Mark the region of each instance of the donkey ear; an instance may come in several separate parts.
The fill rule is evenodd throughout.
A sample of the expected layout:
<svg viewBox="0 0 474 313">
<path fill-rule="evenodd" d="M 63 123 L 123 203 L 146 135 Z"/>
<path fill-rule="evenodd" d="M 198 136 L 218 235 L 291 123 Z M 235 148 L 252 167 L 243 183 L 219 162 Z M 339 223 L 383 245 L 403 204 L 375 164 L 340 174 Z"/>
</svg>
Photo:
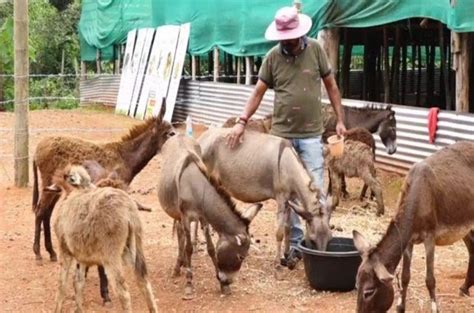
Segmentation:
<svg viewBox="0 0 474 313">
<path fill-rule="evenodd" d="M 353 230 L 353 234 L 354 244 L 356 248 L 359 252 L 360 254 L 364 254 L 367 253 L 371 246 L 369 242 L 364 238 L 362 234 L 355 230 Z"/>
<path fill-rule="evenodd" d="M 162 102 L 160 110 L 158 117 L 159 120 L 162 121 L 164 117 L 166 110 L 166 99 L 164 96 L 162 99 Z"/>
<path fill-rule="evenodd" d="M 374 267 L 374 271 L 377 277 L 382 283 L 387 284 L 391 284 L 393 280 L 394 276 L 388 272 L 388 271 L 384 265 L 378 260 L 377 260 Z"/>
<path fill-rule="evenodd" d="M 243 218 L 249 221 L 249 223 L 251 222 L 263 206 L 261 203 L 256 203 L 247 208 L 241 215 L 242 217 Z"/>
</svg>

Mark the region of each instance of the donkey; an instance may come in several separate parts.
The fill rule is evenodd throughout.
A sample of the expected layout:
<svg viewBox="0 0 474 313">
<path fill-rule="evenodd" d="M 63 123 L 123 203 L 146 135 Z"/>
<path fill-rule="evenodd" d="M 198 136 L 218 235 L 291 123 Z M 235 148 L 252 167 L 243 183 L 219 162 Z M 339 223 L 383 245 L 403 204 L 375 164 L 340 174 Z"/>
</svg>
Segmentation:
<svg viewBox="0 0 474 313">
<path fill-rule="evenodd" d="M 183 265 L 186 269 L 186 284 L 184 298 L 188 299 L 193 297 L 191 257 L 193 251 L 190 224 L 201 222 L 207 242 L 207 251 L 215 266 L 216 276 L 220 283 L 222 294 L 230 294 L 230 286 L 248 252 L 251 240 L 248 228 L 250 223 L 261 208 L 261 204 L 252 205 L 242 213 L 238 212 L 234 203 L 222 187 L 218 185 L 217 181 L 208 175 L 207 170 L 200 157 L 200 148 L 195 140 L 180 134 L 169 140 L 163 147 L 163 164 L 167 165 L 162 169 L 161 178 L 158 184 L 158 196 L 161 206 L 167 214 L 177 221 L 177 228 L 179 251 L 178 257 L 174 271 L 174 275 L 178 276 Z M 209 232 L 208 223 L 212 226 L 220 236 L 215 249 Z"/>
<path fill-rule="evenodd" d="M 115 284 L 124 311 L 131 312 L 130 296 L 122 272 L 122 261 L 128 261 L 134 266 L 137 282 L 146 299 L 150 312 L 158 312 L 151 286 L 147 276 L 147 270 L 142 245 L 142 228 L 136 203 L 124 191 L 111 187 L 96 188 L 92 183 L 87 171 L 81 166 L 67 166 L 65 170 L 54 176 L 53 181 L 65 191 L 64 199 L 60 205 L 54 227 L 60 246 L 60 252 L 61 266 L 55 312 L 61 312 L 63 304 L 69 269 L 73 260 L 79 262 L 74 282 L 76 301 L 76 312 L 82 312 L 83 302 L 82 296 L 86 271 L 86 267 L 92 265 L 101 265 Z"/>
<path fill-rule="evenodd" d="M 246 132 L 244 141 L 237 147 L 231 150 L 226 144 L 226 138 L 230 130 L 217 128 L 205 131 L 198 140 L 201 146 L 204 162 L 212 175 L 216 176 L 233 197 L 244 202 L 254 203 L 271 199 L 276 199 L 278 205 L 276 238 L 277 242 L 276 257 L 276 264 L 279 269 L 281 253 L 281 243 L 285 237 L 285 243 L 284 252 L 289 253 L 289 222 L 290 212 L 287 204 L 307 222 L 307 239 L 313 240 L 319 250 L 325 250 L 331 236 L 329 223 L 330 215 L 330 199 L 325 203 L 321 200 L 322 192 L 314 186 L 310 175 L 292 147 L 289 141 L 279 137 L 255 132 Z M 296 204 L 295 199 L 301 200 L 302 205 Z"/>
<path fill-rule="evenodd" d="M 45 187 L 52 184 L 51 180 L 56 169 L 64 168 L 68 164 L 80 164 L 86 160 L 97 160 L 104 168 L 116 171 L 120 179 L 129 185 L 132 180 L 160 149 L 163 144 L 174 132 L 170 124 L 162 121 L 165 111 L 165 104 L 163 103 L 159 116 L 149 119 L 142 124 L 132 128 L 128 134 L 118 141 L 102 144 L 98 144 L 77 138 L 56 136 L 44 138 L 37 145 L 33 163 L 34 180 L 33 191 L 33 210 L 35 214 L 35 236 L 33 248 L 36 257 L 37 263 L 41 264 L 40 243 L 41 224 L 43 224 L 46 250 L 49 252 L 51 261 L 56 261 L 57 257 L 51 242 L 50 221 L 53 209 L 60 195 L 59 193 L 46 190 Z M 43 189 L 39 195 L 38 178 L 38 171 L 40 172 Z"/>
<path fill-rule="evenodd" d="M 269 114 L 263 118 L 259 119 L 255 119 L 253 118 L 249 120 L 246 126 L 246 129 L 263 133 L 270 133 L 272 121 L 272 116 L 273 115 Z M 230 117 L 222 124 L 222 128 L 230 128 L 234 126 L 238 121 L 238 117 Z"/>
<path fill-rule="evenodd" d="M 463 238 L 469 253 L 469 262 L 466 279 L 460 289 L 462 294 L 468 294 L 468 290 L 474 283 L 474 205 L 474 142 L 459 142 L 438 151 L 423 161 L 414 165 L 408 174 L 401 192 L 398 205 L 398 211 L 380 242 L 374 248 L 358 232 L 354 231 L 354 242 L 363 259 L 357 274 L 358 295 L 357 304 L 357 312 L 387 311 L 391 306 L 394 298 L 392 282 L 394 272 L 403 255 L 402 288 L 397 308 L 398 312 L 404 312 L 408 285 L 410 280 L 410 265 L 414 244 L 424 243 L 426 252 L 426 285 L 430 295 L 432 312 L 438 312 L 435 290 L 434 261 L 435 245 L 450 245 Z"/>
<path fill-rule="evenodd" d="M 397 149 L 396 140 L 396 123 L 395 114 L 390 104 L 385 108 L 381 108 L 374 105 L 369 105 L 359 108 L 357 107 L 343 106 L 344 116 L 344 124 L 348 130 L 355 127 L 361 127 L 366 129 L 373 133 L 378 133 L 382 142 L 386 148 L 386 151 L 389 155 L 395 153 Z M 337 120 L 331 106 L 324 106 L 324 124 L 325 132 L 323 136 L 324 142 L 329 137 L 329 133 L 335 131 Z"/>
</svg>

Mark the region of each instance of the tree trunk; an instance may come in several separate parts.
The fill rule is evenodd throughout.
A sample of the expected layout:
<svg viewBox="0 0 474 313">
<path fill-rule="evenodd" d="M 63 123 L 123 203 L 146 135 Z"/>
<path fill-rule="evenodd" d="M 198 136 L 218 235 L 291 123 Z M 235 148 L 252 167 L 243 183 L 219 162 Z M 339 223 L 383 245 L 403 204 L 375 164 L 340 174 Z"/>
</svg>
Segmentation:
<svg viewBox="0 0 474 313">
<path fill-rule="evenodd" d="M 28 117 L 29 103 L 28 99 L 29 93 L 29 82 L 28 35 L 28 0 L 16 0 L 14 3 L 14 43 L 15 57 L 14 61 L 15 69 L 15 123 L 14 156 L 15 186 L 20 187 L 27 187 L 29 179 L 29 136 Z"/>
</svg>

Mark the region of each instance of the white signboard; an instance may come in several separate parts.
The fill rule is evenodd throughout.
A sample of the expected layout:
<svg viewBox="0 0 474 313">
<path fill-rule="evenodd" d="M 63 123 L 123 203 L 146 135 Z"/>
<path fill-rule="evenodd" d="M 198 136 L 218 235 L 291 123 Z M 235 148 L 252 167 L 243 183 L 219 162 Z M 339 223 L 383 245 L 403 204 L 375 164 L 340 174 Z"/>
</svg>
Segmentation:
<svg viewBox="0 0 474 313">
<path fill-rule="evenodd" d="M 151 45 L 152 43 L 155 30 L 152 28 L 139 29 L 139 31 L 145 31 L 145 37 L 139 63 L 138 69 L 137 71 L 135 84 L 132 97 L 130 103 L 129 116 L 134 117 L 137 106 L 138 101 L 142 87 L 143 80 L 146 68 L 148 63 L 148 59 L 150 52 Z"/>
<path fill-rule="evenodd" d="M 135 117 L 141 119 L 142 119 L 146 116 L 151 116 L 154 108 L 158 106 L 158 112 L 161 107 L 162 97 L 166 96 L 166 94 L 168 87 L 172 69 L 172 63 L 174 58 L 179 32 L 179 26 L 169 25 L 164 25 L 156 29 L 152 50 L 150 54 L 149 62 L 145 78 Z"/>
<path fill-rule="evenodd" d="M 129 108 L 129 100 L 131 99 L 131 95 L 132 89 L 127 87 L 133 83 L 132 80 L 131 60 L 133 55 L 137 30 L 133 30 L 128 33 L 126 46 L 123 64 L 120 84 L 116 107 L 116 113 L 127 115 Z"/>
<path fill-rule="evenodd" d="M 178 91 L 183 69 L 186 54 L 188 43 L 190 31 L 190 23 L 180 25 L 180 29 L 176 53 L 176 57 L 175 55 L 173 66 L 170 83 L 167 94 L 166 101 L 166 112 L 164 118 L 165 121 L 171 122 L 176 101 Z M 155 111 L 155 115 L 159 113 L 159 111 Z"/>
</svg>

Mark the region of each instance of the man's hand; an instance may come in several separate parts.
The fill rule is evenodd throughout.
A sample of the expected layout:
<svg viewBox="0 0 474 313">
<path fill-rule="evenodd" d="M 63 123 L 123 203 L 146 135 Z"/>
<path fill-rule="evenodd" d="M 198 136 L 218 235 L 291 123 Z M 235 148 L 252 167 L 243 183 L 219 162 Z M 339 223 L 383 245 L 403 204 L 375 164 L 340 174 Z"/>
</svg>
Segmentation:
<svg viewBox="0 0 474 313">
<path fill-rule="evenodd" d="M 231 131 L 226 137 L 227 141 L 226 143 L 231 149 L 235 147 L 239 144 L 243 142 L 243 135 L 245 130 L 245 126 L 244 125 L 240 123 L 236 123 L 233 127 Z"/>
<path fill-rule="evenodd" d="M 338 121 L 336 125 L 336 131 L 337 135 L 342 136 L 345 134 L 346 130 L 346 128 L 343 122 L 342 121 Z"/>
</svg>

